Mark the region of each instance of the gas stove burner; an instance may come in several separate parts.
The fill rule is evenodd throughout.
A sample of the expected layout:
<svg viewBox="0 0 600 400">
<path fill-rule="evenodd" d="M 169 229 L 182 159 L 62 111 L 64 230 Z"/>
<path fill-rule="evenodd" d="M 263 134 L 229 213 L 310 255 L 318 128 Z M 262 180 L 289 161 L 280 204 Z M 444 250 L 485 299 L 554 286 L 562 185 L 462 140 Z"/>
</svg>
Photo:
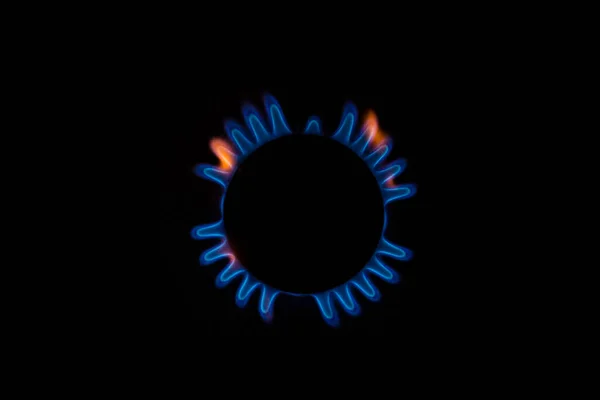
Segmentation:
<svg viewBox="0 0 600 400">
<path fill-rule="evenodd" d="M 206 266 L 222 259 L 228 259 L 228 263 L 216 278 L 217 286 L 222 287 L 237 279 L 240 283 L 236 295 L 237 306 L 244 307 L 254 292 L 260 292 L 259 313 L 266 322 L 272 321 L 275 299 L 281 294 L 296 296 L 309 296 L 315 299 L 323 319 L 331 326 L 338 326 L 339 320 L 336 309 L 336 303 L 350 315 L 358 315 L 361 309 L 353 294 L 359 292 L 372 301 L 379 301 L 380 295 L 371 278 L 376 277 L 390 283 L 398 283 L 399 275 L 383 261 L 382 256 L 404 261 L 411 259 L 411 251 L 390 242 L 384 236 L 387 220 L 386 206 L 391 202 L 411 197 L 417 192 L 414 184 L 397 184 L 393 181 L 405 168 L 406 162 L 401 159 L 387 163 L 386 158 L 391 149 L 391 140 L 380 130 L 375 113 L 368 112 L 363 124 L 359 127 L 357 109 L 352 103 L 346 103 L 339 126 L 332 136 L 324 136 L 319 118 L 310 116 L 302 135 L 316 135 L 328 140 L 340 143 L 362 160 L 375 179 L 380 195 L 383 217 L 379 239 L 374 245 L 374 250 L 360 271 L 342 284 L 314 293 L 309 293 L 275 287 L 261 280 L 243 266 L 240 257 L 236 256 L 230 235 L 223 218 L 214 223 L 193 227 L 191 234 L 194 239 L 220 238 L 221 242 L 201 255 L 200 263 Z M 242 109 L 246 126 L 228 120 L 224 125 L 229 139 L 215 138 L 211 140 L 210 147 L 221 163 L 217 166 L 201 164 L 195 167 L 195 174 L 223 186 L 220 208 L 223 217 L 228 189 L 239 168 L 247 158 L 264 145 L 290 135 L 294 136 L 286 121 L 279 103 L 269 94 L 264 99 L 268 124 L 253 106 L 245 105 Z M 281 267 L 285 268 L 285 259 L 281 259 Z"/>
</svg>

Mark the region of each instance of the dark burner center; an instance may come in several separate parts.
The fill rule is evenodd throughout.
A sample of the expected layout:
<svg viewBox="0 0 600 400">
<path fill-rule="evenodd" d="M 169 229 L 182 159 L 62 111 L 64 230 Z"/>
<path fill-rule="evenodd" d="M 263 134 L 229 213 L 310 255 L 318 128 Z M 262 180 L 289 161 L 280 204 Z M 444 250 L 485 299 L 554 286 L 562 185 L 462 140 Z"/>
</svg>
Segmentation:
<svg viewBox="0 0 600 400">
<path fill-rule="evenodd" d="M 229 242 L 240 262 L 256 278 L 277 289 L 294 293 L 314 293 L 331 289 L 352 279 L 365 265 L 373 254 L 382 233 L 384 212 L 382 196 L 377 181 L 362 159 L 345 146 L 325 137 L 309 135 L 290 135 L 269 142 L 254 152 L 240 165 L 228 187 L 224 204 L 224 223 Z"/>
</svg>

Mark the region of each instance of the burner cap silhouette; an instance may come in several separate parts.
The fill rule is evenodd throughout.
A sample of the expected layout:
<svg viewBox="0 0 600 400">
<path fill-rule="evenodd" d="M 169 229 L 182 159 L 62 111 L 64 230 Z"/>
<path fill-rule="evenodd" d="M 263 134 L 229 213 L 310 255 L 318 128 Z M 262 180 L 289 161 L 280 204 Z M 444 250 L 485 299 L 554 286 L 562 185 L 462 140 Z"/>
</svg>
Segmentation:
<svg viewBox="0 0 600 400">
<path fill-rule="evenodd" d="M 231 247 L 237 258 L 251 274 L 266 284 L 283 291 L 300 294 L 315 293 L 335 288 L 356 276 L 371 258 L 381 238 L 384 221 L 384 203 L 378 183 L 366 163 L 349 148 L 327 137 L 308 135 L 288 135 L 267 143 L 248 156 L 239 166 L 234 174 L 225 194 L 223 214 L 225 230 Z"/>
</svg>

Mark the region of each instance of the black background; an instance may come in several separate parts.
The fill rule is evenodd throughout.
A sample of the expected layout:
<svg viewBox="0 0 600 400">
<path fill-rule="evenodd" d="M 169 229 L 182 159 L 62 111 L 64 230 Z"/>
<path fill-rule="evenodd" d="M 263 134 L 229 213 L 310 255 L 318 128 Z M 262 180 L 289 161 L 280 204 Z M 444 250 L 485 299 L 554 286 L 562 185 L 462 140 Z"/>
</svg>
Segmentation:
<svg viewBox="0 0 600 400">
<path fill-rule="evenodd" d="M 169 118 L 169 131 L 160 136 L 160 259 L 162 270 L 160 321 L 174 331 L 183 330 L 199 334 L 246 335 L 348 335 L 404 335 L 423 337 L 440 329 L 451 331 L 460 327 L 464 321 L 462 308 L 470 282 L 465 279 L 467 266 L 465 259 L 469 244 L 465 236 L 472 235 L 465 212 L 476 203 L 466 195 L 468 184 L 458 176 L 467 162 L 459 159 L 457 155 L 470 150 L 464 148 L 467 133 L 482 116 L 472 119 L 473 112 L 482 111 L 471 86 L 467 87 L 444 74 L 436 76 L 434 68 L 415 71 L 410 79 L 391 73 L 357 72 L 353 81 L 333 74 L 334 80 L 295 79 L 292 74 L 281 80 L 250 78 L 245 80 L 233 79 L 234 74 L 215 74 L 212 80 L 173 77 L 163 111 Z M 217 163 L 207 144 L 212 136 L 224 136 L 223 120 L 230 117 L 242 122 L 241 105 L 247 101 L 263 110 L 262 96 L 266 92 L 277 98 L 293 131 L 301 130 L 310 115 L 320 116 L 325 133 L 332 132 L 338 127 L 344 103 L 349 100 L 355 103 L 361 115 L 369 108 L 378 114 L 381 127 L 392 137 L 395 146 L 387 159 L 406 158 L 409 166 L 396 182 L 417 183 L 418 191 L 414 198 L 393 203 L 388 207 L 389 221 L 386 236 L 393 242 L 412 249 L 415 255 L 413 260 L 407 263 L 390 260 L 389 264 L 401 274 L 403 280 L 395 286 L 375 280 L 382 295 L 381 302 L 371 303 L 357 294 L 363 313 L 358 317 L 350 317 L 340 310 L 341 326 L 335 330 L 324 323 L 313 300 L 281 296 L 277 299 L 273 324 L 265 324 L 257 312 L 257 293 L 243 310 L 234 303 L 237 281 L 221 290 L 215 287 L 214 280 L 224 263 L 202 266 L 198 264 L 199 255 L 217 241 L 192 241 L 189 233 L 193 226 L 218 220 L 221 187 L 193 175 L 192 168 L 196 163 Z"/>
</svg>

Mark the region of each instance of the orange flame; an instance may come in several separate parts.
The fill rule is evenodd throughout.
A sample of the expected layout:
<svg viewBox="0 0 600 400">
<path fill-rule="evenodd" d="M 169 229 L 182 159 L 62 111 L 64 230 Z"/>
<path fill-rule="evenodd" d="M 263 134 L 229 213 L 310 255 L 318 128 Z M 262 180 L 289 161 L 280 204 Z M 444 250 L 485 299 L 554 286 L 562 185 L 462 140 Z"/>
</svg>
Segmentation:
<svg viewBox="0 0 600 400">
<path fill-rule="evenodd" d="M 363 128 L 369 137 L 369 144 L 372 149 L 375 149 L 387 143 L 389 139 L 387 134 L 380 129 L 377 117 L 375 113 L 371 110 L 368 110 L 364 118 Z M 385 182 L 385 186 L 391 187 L 395 187 L 392 177 Z"/>
<path fill-rule="evenodd" d="M 369 142 L 374 149 L 384 144 L 388 141 L 388 137 L 380 128 L 378 122 L 377 116 L 372 110 L 368 110 L 366 114 L 364 119 L 363 128 L 369 136 Z"/>
<path fill-rule="evenodd" d="M 233 150 L 231 145 L 225 140 L 220 138 L 213 138 L 210 142 L 210 147 L 213 153 L 219 158 L 220 162 L 219 168 L 225 171 L 230 171 L 234 168 L 236 161 L 236 156 Z"/>
</svg>

